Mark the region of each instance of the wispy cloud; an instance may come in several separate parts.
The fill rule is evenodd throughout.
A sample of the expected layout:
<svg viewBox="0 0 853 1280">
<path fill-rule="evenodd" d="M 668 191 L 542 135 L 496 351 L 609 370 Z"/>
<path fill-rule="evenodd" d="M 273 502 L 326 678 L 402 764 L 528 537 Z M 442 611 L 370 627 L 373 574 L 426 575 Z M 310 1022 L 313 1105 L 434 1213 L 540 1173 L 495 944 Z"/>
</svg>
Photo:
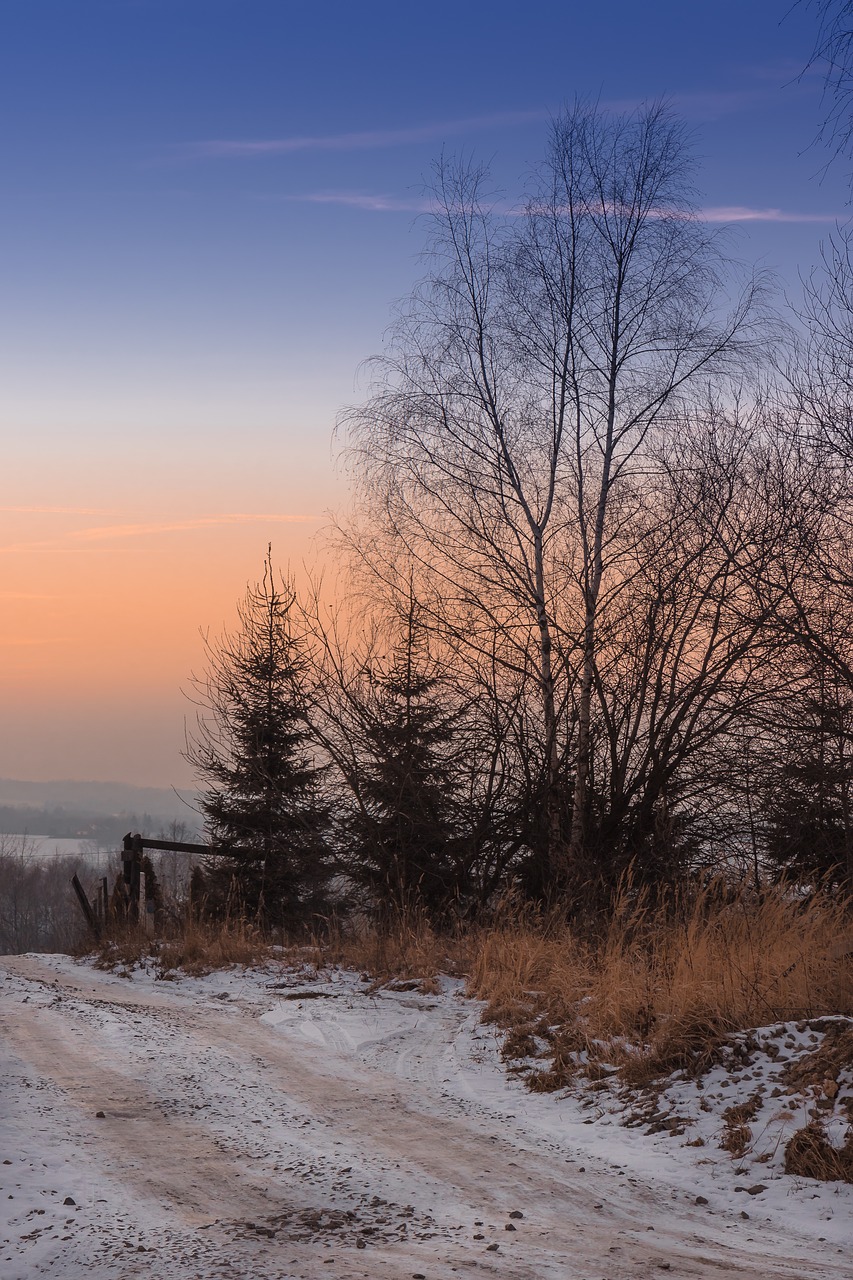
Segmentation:
<svg viewBox="0 0 853 1280">
<path fill-rule="evenodd" d="M 77 516 L 99 516 L 104 517 L 114 514 L 110 509 L 98 508 L 74 507 L 39 505 L 19 505 L 17 506 L 0 506 L 0 513 L 11 514 L 22 514 L 45 515 L 51 514 Z"/>
<path fill-rule="evenodd" d="M 687 120 L 711 121 L 755 107 L 760 102 L 775 96 L 775 87 L 747 88 L 717 91 L 713 90 L 700 90 L 673 94 L 669 99 L 676 111 Z"/>
<path fill-rule="evenodd" d="M 147 522 L 98 526 L 77 531 L 70 535 L 74 539 L 84 541 L 97 541 L 115 538 L 132 538 L 156 534 L 191 531 L 200 529 L 251 523 L 269 524 L 274 523 L 309 523 L 321 517 L 312 514 L 224 513 L 219 515 L 201 516 L 179 521 Z"/>
<path fill-rule="evenodd" d="M 419 213 L 429 212 L 435 207 L 427 198 L 402 198 L 380 193 L 325 192 L 311 192 L 282 197 L 289 201 L 335 205 L 382 213 L 392 212 Z M 763 208 L 738 205 L 701 207 L 693 216 L 712 223 L 750 222 L 800 224 L 832 224 L 843 219 L 839 213 L 806 213 L 770 207 Z M 507 207 L 495 211 L 520 217 L 525 212 L 523 207 Z"/>
<path fill-rule="evenodd" d="M 841 215 L 834 213 L 803 213 L 772 208 L 755 208 L 744 206 L 720 206 L 705 208 L 699 211 L 699 216 L 708 222 L 717 223 L 742 222 L 831 224 L 839 221 Z"/>
<path fill-rule="evenodd" d="M 510 126 L 540 123 L 558 113 L 558 103 L 551 106 L 510 111 L 498 111 L 398 128 L 369 129 L 325 134 L 291 134 L 269 138 L 206 139 L 178 148 L 179 155 L 213 159 L 246 158 L 328 151 L 347 152 L 393 148 Z M 786 82 L 805 73 L 793 64 L 746 69 L 753 84 L 725 90 L 701 89 L 667 94 L 666 99 L 685 119 L 710 121 L 746 110 L 775 97 Z M 596 103 L 604 111 L 631 112 L 642 106 L 648 98 L 603 98 Z"/>
<path fill-rule="evenodd" d="M 412 144 L 504 126 L 538 122 L 548 117 L 548 110 L 533 110 L 500 112 L 451 120 L 440 121 L 404 128 L 357 131 L 323 135 L 292 135 L 267 139 L 207 140 L 192 145 L 184 151 L 201 158 L 232 158 L 283 155 L 309 151 L 352 151 L 381 149 Z"/>
<path fill-rule="evenodd" d="M 60 554 L 76 554 L 94 552 L 111 552 L 115 549 L 106 544 L 116 539 L 126 541 L 149 536 L 247 524 L 304 524 L 319 521 L 322 517 L 316 514 L 290 513 L 223 513 L 188 518 L 183 520 L 138 522 L 121 524 L 105 524 L 73 530 L 59 537 L 44 538 L 33 541 L 20 541 L 0 546 L 0 554 L 27 553 Z M 147 547 L 126 546 L 122 547 L 122 554 L 132 551 L 149 551 Z"/>
<path fill-rule="evenodd" d="M 395 212 L 418 213 L 429 212 L 433 206 L 431 201 L 425 198 L 402 198 L 382 194 L 335 192 L 313 192 L 304 194 L 290 195 L 283 198 L 290 201 L 319 204 L 340 205 L 373 212 Z"/>
</svg>

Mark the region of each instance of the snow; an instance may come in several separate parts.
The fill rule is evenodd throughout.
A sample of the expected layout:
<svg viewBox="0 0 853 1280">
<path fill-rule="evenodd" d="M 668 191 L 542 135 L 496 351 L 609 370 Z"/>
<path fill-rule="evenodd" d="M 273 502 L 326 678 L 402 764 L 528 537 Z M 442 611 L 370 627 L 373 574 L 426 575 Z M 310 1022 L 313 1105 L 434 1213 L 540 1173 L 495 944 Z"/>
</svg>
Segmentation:
<svg viewBox="0 0 853 1280">
<path fill-rule="evenodd" d="M 516 1280 L 627 1280 L 669 1272 L 680 1277 L 716 1276 L 722 1268 L 752 1277 L 829 1278 L 849 1275 L 853 1186 L 785 1176 L 781 1156 L 788 1135 L 804 1123 L 803 1104 L 780 1081 L 786 1064 L 821 1041 L 821 1033 L 802 1023 L 765 1028 L 700 1083 L 674 1078 L 657 1098 L 625 1100 L 612 1081 L 555 1094 L 532 1094 L 501 1062 L 499 1033 L 480 1022 L 482 1010 L 457 980 L 444 979 L 437 996 L 375 987 L 356 973 L 279 964 L 162 982 L 153 969 L 120 976 L 59 955 L 0 958 L 2 1108 L 0 1124 L 0 1278 L 14 1280 L 40 1276 L 197 1280 L 425 1277 L 430 1280 L 471 1272 Z M 720 1148 L 726 1108 L 761 1092 L 748 1149 L 737 1158 Z"/>
</svg>

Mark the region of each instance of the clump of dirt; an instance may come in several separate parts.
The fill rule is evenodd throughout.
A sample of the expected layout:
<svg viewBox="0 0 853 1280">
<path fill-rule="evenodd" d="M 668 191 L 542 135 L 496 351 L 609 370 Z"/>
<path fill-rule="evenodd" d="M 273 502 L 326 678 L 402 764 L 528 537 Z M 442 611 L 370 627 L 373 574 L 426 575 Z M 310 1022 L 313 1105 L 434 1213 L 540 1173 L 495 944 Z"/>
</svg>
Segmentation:
<svg viewBox="0 0 853 1280">
<path fill-rule="evenodd" d="M 783 1071 L 783 1078 L 786 1084 L 801 1089 L 817 1086 L 824 1090 L 826 1082 L 835 1083 L 843 1070 L 853 1068 L 853 1024 L 848 1019 L 827 1018 L 811 1020 L 807 1025 L 810 1030 L 823 1033 L 823 1039 L 816 1049 L 801 1055 Z"/>
<path fill-rule="evenodd" d="M 413 1205 L 402 1206 L 388 1202 L 379 1197 L 372 1197 L 353 1209 L 341 1209 L 329 1206 L 320 1206 L 296 1209 L 254 1221 L 243 1220 L 221 1225 L 240 1238 L 262 1237 L 273 1240 L 279 1238 L 301 1243 L 320 1243 L 331 1237 L 363 1249 L 376 1243 L 409 1238 L 430 1239 L 440 1232 L 436 1222 L 429 1214 L 418 1212 Z"/>
<path fill-rule="evenodd" d="M 538 1070 L 531 1069 L 524 1082 L 532 1092 L 541 1093 L 554 1092 L 569 1086 L 578 1075 L 587 1075 L 592 1055 L 603 1050 L 603 1045 L 592 1045 L 577 1023 L 567 1023 L 555 1030 L 543 1027 L 541 1023 L 535 1028 L 549 1047 L 544 1055 L 551 1059 L 550 1067 Z"/>
</svg>

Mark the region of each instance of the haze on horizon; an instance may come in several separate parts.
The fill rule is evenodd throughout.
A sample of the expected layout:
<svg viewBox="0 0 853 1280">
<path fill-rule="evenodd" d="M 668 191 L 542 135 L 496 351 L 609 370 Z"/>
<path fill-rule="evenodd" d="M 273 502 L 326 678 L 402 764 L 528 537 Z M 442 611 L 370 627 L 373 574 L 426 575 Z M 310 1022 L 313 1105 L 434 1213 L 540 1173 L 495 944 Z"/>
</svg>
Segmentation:
<svg viewBox="0 0 853 1280">
<path fill-rule="evenodd" d="M 408 292 L 421 272 L 423 183 L 437 154 L 462 150 L 491 161 L 497 182 L 514 195 L 542 151 L 549 114 L 577 94 L 624 107 L 665 95 L 694 129 L 703 206 L 714 221 L 737 227 L 734 251 L 746 264 L 776 271 L 781 298 L 818 262 L 821 239 L 849 214 L 844 166 L 822 173 L 827 154 L 812 144 L 821 118 L 820 71 L 801 75 L 814 41 L 814 15 L 778 0 L 686 7 L 671 0 L 643 8 L 618 0 L 607 7 L 438 2 L 416 12 L 385 1 L 356 7 L 334 0 L 307 8 L 271 0 L 157 0 L 115 4 L 94 0 L 31 0 L 4 7 L 0 60 L 5 176 L 0 419 L 5 447 L 0 578 L 1 777 L 26 779 L 97 778 L 154 786 L 189 786 L 192 775 L 181 757 L 190 673 L 205 662 L 199 630 L 221 631 L 247 583 L 259 577 L 268 542 L 282 568 L 319 554 L 314 538 L 346 499 L 346 479 L 335 464 L 331 435 L 339 408 L 364 394 L 358 365 L 380 347 L 393 302 Z"/>
</svg>

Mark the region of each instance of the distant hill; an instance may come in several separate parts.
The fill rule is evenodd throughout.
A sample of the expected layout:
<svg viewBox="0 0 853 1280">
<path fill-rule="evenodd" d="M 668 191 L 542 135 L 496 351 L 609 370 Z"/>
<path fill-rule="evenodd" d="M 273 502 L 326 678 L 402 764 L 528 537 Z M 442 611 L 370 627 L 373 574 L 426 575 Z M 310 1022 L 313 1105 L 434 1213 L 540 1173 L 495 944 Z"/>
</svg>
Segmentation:
<svg viewBox="0 0 853 1280">
<path fill-rule="evenodd" d="M 192 838 L 192 832 L 198 830 L 200 822 L 193 809 L 195 798 L 192 792 L 184 792 L 183 799 L 170 789 L 133 786 L 129 784 L 109 782 L 60 780 L 41 782 L 0 779 L 0 833 L 37 835 L 58 838 L 87 838 L 106 844 L 117 842 L 129 830 L 155 835 L 167 832 L 173 823 L 183 823 L 186 829 L 183 838 Z"/>
<path fill-rule="evenodd" d="M 187 813 L 186 807 L 171 788 L 138 787 L 130 784 L 114 782 L 65 780 L 36 782 L 0 778 L 0 805 L 48 807 L 59 806 L 69 810 L 94 810 L 106 813 L 117 813 L 121 811 L 145 811 L 185 818 Z M 194 794 L 188 790 L 185 795 L 190 802 L 194 801 Z"/>
</svg>

